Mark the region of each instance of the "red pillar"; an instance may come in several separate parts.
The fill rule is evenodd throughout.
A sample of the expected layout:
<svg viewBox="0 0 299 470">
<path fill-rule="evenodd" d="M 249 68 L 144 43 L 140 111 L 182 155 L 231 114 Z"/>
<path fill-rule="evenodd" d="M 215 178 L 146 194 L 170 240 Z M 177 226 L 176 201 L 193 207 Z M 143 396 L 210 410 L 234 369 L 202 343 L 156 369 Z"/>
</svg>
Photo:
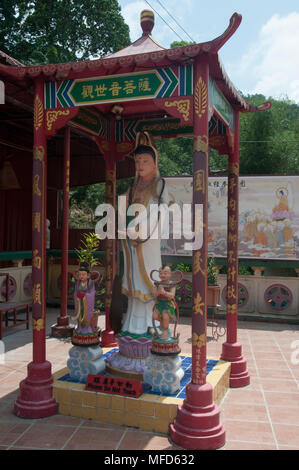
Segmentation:
<svg viewBox="0 0 299 470">
<path fill-rule="evenodd" d="M 218 407 L 213 401 L 213 387 L 206 381 L 207 317 L 207 268 L 208 244 L 208 103 L 209 68 L 207 59 L 204 55 L 194 67 L 194 148 L 193 171 L 193 204 L 203 204 L 203 218 L 202 223 L 203 243 L 201 248 L 193 250 L 192 297 L 193 306 L 192 315 L 192 381 L 186 386 L 186 397 L 182 406 L 178 406 L 178 413 L 174 423 L 170 425 L 170 436 L 175 443 L 187 449 L 216 449 L 222 447 L 225 442 L 225 430 L 220 421 L 220 412 Z M 193 214 L 196 209 L 193 205 Z"/>
<path fill-rule="evenodd" d="M 109 321 L 112 293 L 113 281 L 116 274 L 115 253 L 116 255 L 116 239 L 110 239 L 106 238 L 106 250 L 105 265 L 106 269 L 105 300 L 105 329 L 101 334 L 101 347 L 113 347 L 118 345 L 118 344 L 114 336 L 114 331 L 111 329 Z M 116 165 L 115 161 L 110 161 L 107 156 L 106 163 L 106 204 L 109 204 L 116 208 Z"/>
<path fill-rule="evenodd" d="M 250 384 L 250 377 L 248 373 L 246 360 L 242 356 L 242 348 L 241 344 L 237 342 L 237 327 L 238 305 L 238 235 L 239 195 L 239 111 L 235 111 L 234 115 L 235 119 L 234 148 L 233 153 L 229 155 L 228 186 L 228 201 L 227 254 L 227 341 L 222 345 L 222 352 L 221 359 L 231 362 L 230 387 L 241 387 Z"/>
<path fill-rule="evenodd" d="M 58 412 L 58 405 L 53 397 L 53 378 L 51 372 L 51 363 L 46 360 L 46 233 L 46 196 L 47 186 L 46 167 L 47 163 L 46 154 L 47 145 L 44 129 L 44 84 L 42 78 L 37 78 L 35 84 L 34 118 L 33 177 L 32 210 L 32 296 L 33 355 L 33 360 L 28 365 L 28 375 L 20 384 L 19 395 L 14 405 L 14 411 L 17 416 L 25 418 L 39 418 L 49 416 Z"/>
<path fill-rule="evenodd" d="M 70 128 L 66 126 L 64 137 L 64 162 L 63 195 L 62 226 L 62 247 L 61 270 L 61 302 L 60 315 L 57 319 L 57 324 L 52 326 L 51 330 L 54 337 L 59 338 L 72 336 L 74 328 L 70 326 L 70 319 L 67 313 L 68 289 L 68 250 L 69 228 L 68 222 L 69 218 L 69 197 L 70 175 Z"/>
</svg>

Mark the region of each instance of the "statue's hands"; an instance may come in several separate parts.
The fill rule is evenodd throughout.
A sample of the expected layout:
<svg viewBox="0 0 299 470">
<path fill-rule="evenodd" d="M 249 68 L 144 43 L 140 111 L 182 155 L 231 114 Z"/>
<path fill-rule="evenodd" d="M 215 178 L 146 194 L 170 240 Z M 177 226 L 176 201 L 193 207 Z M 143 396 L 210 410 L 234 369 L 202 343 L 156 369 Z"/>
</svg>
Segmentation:
<svg viewBox="0 0 299 470">
<path fill-rule="evenodd" d="M 163 295 L 165 292 L 164 288 L 160 285 L 159 285 L 157 289 L 157 294 L 159 295 Z"/>
</svg>

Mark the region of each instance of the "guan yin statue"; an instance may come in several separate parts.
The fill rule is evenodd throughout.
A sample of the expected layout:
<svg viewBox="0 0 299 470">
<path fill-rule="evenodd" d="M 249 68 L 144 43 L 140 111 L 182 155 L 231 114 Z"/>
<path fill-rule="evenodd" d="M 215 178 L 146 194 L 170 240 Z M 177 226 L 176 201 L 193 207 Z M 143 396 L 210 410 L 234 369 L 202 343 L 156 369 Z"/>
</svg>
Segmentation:
<svg viewBox="0 0 299 470">
<path fill-rule="evenodd" d="M 153 236 L 154 231 L 159 229 L 160 221 L 160 213 L 156 208 L 163 203 L 168 206 L 170 202 L 165 182 L 159 175 L 158 166 L 158 153 L 148 133 L 138 133 L 134 154 L 136 173 L 134 183 L 126 192 L 127 207 L 142 205 L 143 211 L 139 209 L 138 219 L 140 223 L 148 222 L 149 229 L 146 237 L 130 237 L 130 233 L 135 232 L 134 216 L 127 217 L 127 213 L 118 215 L 126 218 L 127 235 L 122 240 L 122 247 L 124 259 L 124 273 L 122 283 L 122 293 L 128 297 L 128 306 L 119 330 L 114 327 L 120 351 L 113 352 L 107 360 L 107 371 L 116 375 L 140 379 L 142 380 L 145 367 L 145 361 L 151 351 L 153 326 L 152 319 L 153 310 L 156 300 L 156 288 L 150 277 L 152 271 L 162 266 L 160 240 L 161 236 Z M 113 297 L 118 295 L 113 291 L 112 299 L 113 306 Z M 112 319 L 111 325 L 116 324 Z M 136 213 L 132 209 L 129 213 Z"/>
</svg>

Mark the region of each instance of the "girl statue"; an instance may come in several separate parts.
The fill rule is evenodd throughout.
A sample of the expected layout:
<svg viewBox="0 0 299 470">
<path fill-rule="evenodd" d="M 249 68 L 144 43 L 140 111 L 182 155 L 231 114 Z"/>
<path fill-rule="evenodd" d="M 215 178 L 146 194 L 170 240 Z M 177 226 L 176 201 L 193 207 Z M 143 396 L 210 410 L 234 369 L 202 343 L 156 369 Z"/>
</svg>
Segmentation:
<svg viewBox="0 0 299 470">
<path fill-rule="evenodd" d="M 74 298 L 75 308 L 75 312 L 72 319 L 77 321 L 77 327 L 74 331 L 72 339 L 72 344 L 80 346 L 90 346 L 99 344 L 99 339 L 97 325 L 98 312 L 94 312 L 95 298 L 95 283 L 99 280 L 100 274 L 97 272 L 90 272 L 89 265 L 85 262 L 81 262 L 78 271 L 74 272 L 75 284 Z"/>
</svg>

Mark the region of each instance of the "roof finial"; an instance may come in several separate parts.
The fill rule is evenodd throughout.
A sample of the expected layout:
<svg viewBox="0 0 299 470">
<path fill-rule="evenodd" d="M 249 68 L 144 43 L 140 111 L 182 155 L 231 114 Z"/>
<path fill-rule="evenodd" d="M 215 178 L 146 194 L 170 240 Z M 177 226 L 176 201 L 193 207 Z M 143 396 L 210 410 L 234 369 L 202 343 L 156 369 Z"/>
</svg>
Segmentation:
<svg viewBox="0 0 299 470">
<path fill-rule="evenodd" d="M 143 31 L 143 36 L 147 36 L 150 35 L 154 26 L 154 15 L 153 11 L 149 10 L 143 10 L 141 13 L 140 21 L 141 23 L 141 27 Z"/>
</svg>

